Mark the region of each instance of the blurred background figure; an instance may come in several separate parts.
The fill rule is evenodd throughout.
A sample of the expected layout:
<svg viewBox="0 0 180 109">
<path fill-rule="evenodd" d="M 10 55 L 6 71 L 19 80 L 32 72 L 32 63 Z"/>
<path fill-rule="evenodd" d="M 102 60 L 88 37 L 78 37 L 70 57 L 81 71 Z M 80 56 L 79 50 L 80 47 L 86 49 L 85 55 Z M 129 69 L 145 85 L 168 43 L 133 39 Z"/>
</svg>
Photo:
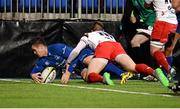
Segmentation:
<svg viewBox="0 0 180 109">
<path fill-rule="evenodd" d="M 156 61 L 158 65 L 164 69 L 168 76 L 169 80 L 172 80 L 172 75 L 171 70 L 173 69 L 169 64 L 165 56 L 164 51 L 165 44 L 168 40 L 168 35 L 169 37 L 170 32 L 175 30 L 177 26 L 177 21 L 175 13 L 175 11 L 172 7 L 171 2 L 168 0 L 145 0 L 145 7 L 150 8 L 153 6 L 156 12 L 156 19 L 151 36 L 151 43 L 150 50 L 151 54 Z"/>
<path fill-rule="evenodd" d="M 150 37 L 153 27 L 156 16 L 155 12 L 153 8 L 148 8 L 148 9 L 144 7 L 144 0 L 128 0 L 126 3 L 125 14 L 124 12 L 123 21 L 124 26 L 123 24 L 124 31 L 126 35 L 127 39 L 130 44 L 131 50 L 130 55 L 136 63 L 145 63 L 151 66 L 152 66 L 152 62 L 149 54 L 151 53 L 149 52 L 147 52 L 149 48 L 150 43 L 149 41 Z M 143 76 L 145 75 L 141 75 L 141 79 Z"/>
</svg>

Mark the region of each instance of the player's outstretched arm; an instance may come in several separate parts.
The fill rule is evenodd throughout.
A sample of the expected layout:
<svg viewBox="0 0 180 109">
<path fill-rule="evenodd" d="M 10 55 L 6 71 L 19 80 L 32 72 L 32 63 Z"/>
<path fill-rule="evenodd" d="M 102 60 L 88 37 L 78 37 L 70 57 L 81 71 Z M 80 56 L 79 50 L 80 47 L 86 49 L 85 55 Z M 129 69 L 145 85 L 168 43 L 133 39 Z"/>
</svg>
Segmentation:
<svg viewBox="0 0 180 109">
<path fill-rule="evenodd" d="M 87 39 L 88 40 L 86 36 L 83 36 L 80 40 L 76 47 L 73 49 L 69 56 L 67 60 L 68 65 L 69 64 L 78 56 L 82 49 L 84 49 L 87 45 L 87 41 L 88 43 Z"/>
<path fill-rule="evenodd" d="M 61 83 L 63 84 L 67 84 L 69 80 L 71 74 L 68 70 L 69 66 L 67 63 L 66 68 L 66 69 L 61 78 Z"/>
</svg>

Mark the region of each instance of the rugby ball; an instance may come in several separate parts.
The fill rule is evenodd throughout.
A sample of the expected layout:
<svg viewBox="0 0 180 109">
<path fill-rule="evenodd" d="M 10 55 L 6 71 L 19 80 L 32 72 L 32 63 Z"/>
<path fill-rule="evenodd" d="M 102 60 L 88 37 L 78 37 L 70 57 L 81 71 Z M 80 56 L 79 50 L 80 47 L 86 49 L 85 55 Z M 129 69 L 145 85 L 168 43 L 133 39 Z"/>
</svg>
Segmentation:
<svg viewBox="0 0 180 109">
<path fill-rule="evenodd" d="M 54 78 L 55 80 L 56 74 L 56 69 L 53 67 L 47 67 L 42 71 L 41 78 L 42 76 L 42 81 L 40 82 L 44 83 L 48 83 L 53 82 Z"/>
</svg>

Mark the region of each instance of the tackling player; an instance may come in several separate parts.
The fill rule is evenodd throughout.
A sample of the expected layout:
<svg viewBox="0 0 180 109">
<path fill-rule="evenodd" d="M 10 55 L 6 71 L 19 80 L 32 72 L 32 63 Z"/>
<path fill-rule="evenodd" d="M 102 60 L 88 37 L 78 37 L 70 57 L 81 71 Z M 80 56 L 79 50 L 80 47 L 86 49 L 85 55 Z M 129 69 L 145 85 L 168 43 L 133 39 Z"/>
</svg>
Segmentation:
<svg viewBox="0 0 180 109">
<path fill-rule="evenodd" d="M 82 37 L 77 45 L 73 50 L 69 56 L 66 65 L 67 68 L 71 63 L 86 46 L 88 46 L 92 49 L 95 50 L 95 56 L 91 61 L 88 67 L 88 71 L 85 79 L 90 82 L 93 81 L 97 81 L 101 80 L 101 78 L 99 74 L 101 72 L 108 62 L 109 61 L 114 61 L 121 65 L 125 70 L 133 72 L 139 72 L 155 76 L 159 79 L 164 86 L 168 86 L 169 84 L 168 80 L 167 79 L 164 75 L 162 71 L 158 68 L 157 70 L 154 70 L 150 67 L 144 64 L 135 64 L 133 60 L 128 56 L 122 47 L 120 43 L 116 42 L 116 41 L 113 36 L 108 33 L 104 31 L 104 26 L 100 21 L 96 21 L 93 25 L 92 30 L 92 32 L 87 33 Z"/>
<path fill-rule="evenodd" d="M 74 59 L 72 63 L 71 63 L 67 69 L 67 72 L 65 72 L 65 75 L 68 75 L 63 78 L 64 83 L 67 83 L 69 79 L 70 74 L 71 74 L 77 66 L 79 69 L 83 69 L 81 73 L 83 79 L 85 80 L 85 77 L 87 72 L 87 68 L 90 62 L 94 56 L 94 54 L 93 50 L 89 48 L 86 48 L 82 50 L 75 60 Z M 120 68 L 109 62 L 105 68 L 104 68 L 102 72 L 106 72 L 114 73 L 119 76 L 122 76 L 121 84 L 125 83 L 127 80 L 128 79 L 132 77 L 134 75 L 130 72 L 127 72 L 123 73 L 124 71 L 120 69 Z M 109 80 L 110 76 L 108 73 L 105 73 L 104 76 L 104 77 L 106 80 L 108 85 L 113 85 L 113 81 Z M 91 82 L 101 82 L 103 81 L 103 77 L 100 77 L 102 78 L 98 81 L 94 78 L 91 78 L 96 80 L 89 81 Z M 80 67 L 82 68 L 79 68 Z"/>
</svg>

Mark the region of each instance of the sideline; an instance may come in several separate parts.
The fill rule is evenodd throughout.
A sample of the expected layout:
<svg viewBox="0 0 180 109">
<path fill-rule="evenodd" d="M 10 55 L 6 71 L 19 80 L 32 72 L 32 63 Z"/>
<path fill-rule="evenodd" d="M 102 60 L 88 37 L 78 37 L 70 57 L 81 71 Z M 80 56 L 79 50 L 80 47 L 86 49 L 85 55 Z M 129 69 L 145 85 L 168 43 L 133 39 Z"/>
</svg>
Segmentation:
<svg viewBox="0 0 180 109">
<path fill-rule="evenodd" d="M 48 85 L 61 87 L 65 87 L 76 88 L 81 89 L 96 90 L 100 91 L 113 92 L 121 93 L 130 94 L 143 95 L 150 96 L 154 96 L 169 97 L 176 97 L 176 96 L 165 94 L 156 94 L 144 92 L 136 92 L 132 91 L 118 90 L 114 89 L 100 88 L 89 87 L 87 86 L 88 87 L 83 86 L 71 85 L 58 84 L 52 83 L 47 83 L 49 84 L 45 84 L 43 85 Z M 21 81 L 25 79 L 20 80 L 14 79 L 0 79 L 0 81 L 7 81 L 12 82 L 31 83 L 30 81 Z"/>
</svg>

